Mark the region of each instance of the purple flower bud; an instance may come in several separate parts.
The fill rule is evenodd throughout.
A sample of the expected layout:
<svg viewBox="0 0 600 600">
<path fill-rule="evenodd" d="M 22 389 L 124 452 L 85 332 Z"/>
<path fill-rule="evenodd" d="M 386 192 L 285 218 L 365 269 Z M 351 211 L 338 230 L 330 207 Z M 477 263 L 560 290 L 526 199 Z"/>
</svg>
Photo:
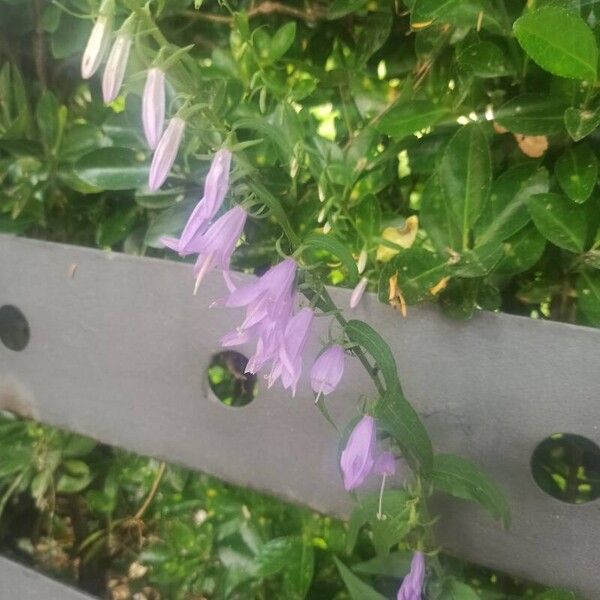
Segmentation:
<svg viewBox="0 0 600 600">
<path fill-rule="evenodd" d="M 198 253 L 198 241 L 207 228 L 210 222 L 222 205 L 229 183 L 229 174 L 231 159 L 231 152 L 223 149 L 215 154 L 205 181 L 203 197 L 193 210 L 185 226 L 179 239 L 168 237 L 161 237 L 162 243 L 167 247 L 176 251 L 182 256 Z"/>
<path fill-rule="evenodd" d="M 356 286 L 351 295 L 350 302 L 350 308 L 353 309 L 358 305 L 364 293 L 368 283 L 368 278 L 363 277 Z"/>
<path fill-rule="evenodd" d="M 185 121 L 177 116 L 171 119 L 158 144 L 155 151 L 150 169 L 148 185 L 151 191 L 155 191 L 159 189 L 166 179 L 176 158 L 183 135 L 185 127 Z"/>
<path fill-rule="evenodd" d="M 236 206 L 228 211 L 213 223 L 197 242 L 198 258 L 194 270 L 197 277 L 194 293 L 196 293 L 198 286 L 208 271 L 215 266 L 223 270 L 229 270 L 230 260 L 245 224 L 247 215 L 243 208 Z"/>
<path fill-rule="evenodd" d="M 397 595 L 397 600 L 421 600 L 425 576 L 425 559 L 423 553 L 418 551 L 413 554 L 410 571 L 403 581 Z"/>
<path fill-rule="evenodd" d="M 340 459 L 340 466 L 342 471 L 344 482 L 344 486 L 347 491 L 353 490 L 361 485 L 372 471 L 375 461 L 374 456 L 376 440 L 376 426 L 375 421 L 372 416 L 365 415 L 354 428 L 349 437 Z"/>
<path fill-rule="evenodd" d="M 163 132 L 165 116 L 165 74 L 160 68 L 152 68 L 148 71 L 142 101 L 142 119 L 145 136 L 149 147 L 153 150 L 155 149 Z"/>
<path fill-rule="evenodd" d="M 345 355 L 343 348 L 336 344 L 331 346 L 318 357 L 313 364 L 310 376 L 312 389 L 317 395 L 317 399 L 321 394 L 327 395 L 334 391 L 341 379 L 344 371 Z"/>
<path fill-rule="evenodd" d="M 108 45 L 111 33 L 112 23 L 112 10 L 107 14 L 100 14 L 94 24 L 83 55 L 81 65 L 81 74 L 83 79 L 88 79 L 92 77 L 100 65 L 102 61 Z"/>
<path fill-rule="evenodd" d="M 396 473 L 396 463 L 394 455 L 390 452 L 382 452 L 377 458 L 373 467 L 373 472 L 379 475 L 392 476 Z"/>
<path fill-rule="evenodd" d="M 125 33 L 119 33 L 116 38 L 111 49 L 105 68 L 102 83 L 102 87 L 104 102 L 108 104 L 116 99 L 122 84 L 127 64 L 132 41 L 130 36 Z"/>
</svg>

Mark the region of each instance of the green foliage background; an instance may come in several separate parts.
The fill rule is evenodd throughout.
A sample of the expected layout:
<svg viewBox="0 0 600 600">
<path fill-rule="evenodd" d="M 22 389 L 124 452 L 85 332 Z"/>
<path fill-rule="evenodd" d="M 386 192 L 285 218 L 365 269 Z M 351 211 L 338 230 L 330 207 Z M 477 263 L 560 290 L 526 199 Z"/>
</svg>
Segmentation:
<svg viewBox="0 0 600 600">
<path fill-rule="evenodd" d="M 237 269 L 259 269 L 273 262 L 281 225 L 324 261 L 320 272 L 334 284 L 353 285 L 357 275 L 353 260 L 366 249 L 370 286 L 388 303 L 390 278 L 396 278 L 402 302 L 436 301 L 452 317 L 467 318 L 480 308 L 600 326 L 600 208 L 597 185 L 600 112 L 597 79 L 599 6 L 595 1 L 413 0 L 352 0 L 283 2 L 155 0 L 149 4 L 161 30 L 140 27 L 122 95 L 110 107 L 102 106 L 98 80 L 81 81 L 78 64 L 98 5 L 92 0 L 0 0 L 0 231 L 162 257 L 159 235 L 178 233 L 197 199 L 210 154 L 226 140 L 237 150 L 231 201 L 253 199 L 258 207 L 235 258 Z M 2 473 L 3 509 L 16 512 L 24 507 L 16 499 L 31 498 L 32 531 L 17 532 L 25 553 L 39 561 L 67 547 L 63 571 L 82 580 L 88 564 L 97 573 L 125 573 L 135 560 L 152 567 L 139 584 L 154 586 L 167 598 L 207 594 L 211 597 L 345 597 L 337 570 L 348 586 L 348 574 L 327 555 L 334 551 L 351 564 L 368 558 L 369 539 L 351 557 L 343 557 L 343 525 L 169 467 L 143 525 L 131 521 L 159 466 L 100 446 L 64 452 L 70 438 L 42 427 L 10 421 L 3 423 L 2 445 L 13 443 L 15 434 L 25 448 Z M 170 105 L 174 110 L 188 93 L 198 102 L 173 174 L 160 192 L 151 194 L 145 185 L 150 157 L 141 132 L 140 97 L 145 71 L 160 45 L 172 50 L 194 44 L 169 71 Z M 418 217 L 420 231 L 407 249 L 383 232 L 392 226 L 400 236 L 410 217 Z M 144 5 L 136 0 L 122 0 L 117 21 Z M 480 598 L 517 597 L 492 585 Z M 198 526 L 191 516 L 197 507 L 215 515 Z M 86 531 L 77 533 L 75 511 L 82 511 Z M 275 555 L 269 567 L 261 567 L 262 551 Z M 393 251 L 391 261 L 377 260 L 382 247 Z M 291 573 L 282 564 L 316 565 Z M 170 518 L 182 505 L 190 512 Z M 40 539 L 49 546 L 40 555 Z"/>
</svg>

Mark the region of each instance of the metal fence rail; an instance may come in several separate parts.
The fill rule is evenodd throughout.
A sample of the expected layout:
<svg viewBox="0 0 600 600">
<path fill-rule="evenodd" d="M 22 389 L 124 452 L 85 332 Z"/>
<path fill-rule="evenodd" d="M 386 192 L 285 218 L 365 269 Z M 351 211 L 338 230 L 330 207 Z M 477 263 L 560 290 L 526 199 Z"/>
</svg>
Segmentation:
<svg viewBox="0 0 600 600">
<path fill-rule="evenodd" d="M 15 305 L 27 317 L 32 338 L 23 352 L 0 346 L 0 406 L 144 454 L 183 464 L 240 485 L 259 489 L 340 517 L 347 516 L 351 505 L 340 483 L 336 461 L 337 437 L 315 407 L 306 381 L 293 400 L 276 385 L 270 390 L 260 382 L 257 399 L 245 407 L 228 408 L 213 397 L 205 372 L 213 354 L 219 350 L 218 337 L 233 327 L 232 311 L 208 305 L 226 291 L 219 275 L 209 276 L 196 297 L 191 295 L 192 278 L 190 266 L 0 235 L 0 305 Z M 578 506 L 561 503 L 542 492 L 532 480 L 529 463 L 535 446 L 543 439 L 556 432 L 578 433 L 600 443 L 600 331 L 497 314 L 480 314 L 468 324 L 449 320 L 430 307 L 411 308 L 406 320 L 369 296 L 354 313 L 383 332 L 395 353 L 407 395 L 424 418 L 437 450 L 467 455 L 488 472 L 506 490 L 513 512 L 513 526 L 506 532 L 478 508 L 461 501 L 445 500 L 440 535 L 448 550 L 467 559 L 542 582 L 570 587 L 595 599 L 600 589 L 600 501 Z M 327 407 L 341 423 L 355 414 L 358 395 L 372 393 L 370 383 L 360 368 L 349 368 Z M 331 293 L 342 304 L 347 304 L 349 292 L 337 289 Z M 315 356 L 320 346 L 316 334 L 307 352 Z M 319 334 L 326 337 L 327 320 L 318 319 Z M 0 581 L 4 580 L 5 562 L 0 563 Z"/>
</svg>

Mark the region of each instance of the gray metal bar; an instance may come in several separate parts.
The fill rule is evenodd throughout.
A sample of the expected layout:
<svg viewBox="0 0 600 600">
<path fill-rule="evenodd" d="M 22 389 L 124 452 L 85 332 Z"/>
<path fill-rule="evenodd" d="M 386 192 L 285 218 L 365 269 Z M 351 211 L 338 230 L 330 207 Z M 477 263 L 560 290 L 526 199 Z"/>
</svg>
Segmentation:
<svg viewBox="0 0 600 600">
<path fill-rule="evenodd" d="M 92 597 L 51 579 L 35 571 L 1 556 L 0 557 L 0 600 L 93 600 Z"/>
<path fill-rule="evenodd" d="M 0 304 L 15 304 L 28 317 L 32 341 L 22 353 L 0 347 L 0 404 L 33 414 L 45 421 L 143 454 L 156 456 L 207 472 L 234 483 L 259 489 L 337 516 L 347 517 L 351 504 L 342 487 L 336 463 L 337 436 L 316 409 L 305 378 L 294 400 L 276 385 L 270 390 L 261 382 L 257 400 L 242 408 L 226 408 L 211 395 L 205 373 L 212 354 L 219 351 L 218 337 L 233 327 L 237 317 L 228 309 L 207 306 L 226 291 L 219 275 L 209 276 L 196 297 L 191 295 L 192 275 L 188 265 L 22 239 L 0 236 Z M 354 313 L 384 333 L 395 353 L 407 395 L 422 414 L 438 451 L 456 452 L 472 458 L 506 489 L 513 511 L 513 526 L 507 533 L 478 508 L 460 501 L 447 501 L 439 534 L 449 550 L 465 558 L 545 583 L 568 586 L 596 598 L 600 586 L 600 502 L 577 506 L 564 504 L 544 494 L 534 483 L 528 467 L 533 448 L 553 432 L 577 433 L 600 443 L 600 368 L 600 330 L 497 314 L 480 314 L 467 324 L 446 319 L 433 307 L 410 308 L 407 320 L 369 296 Z M 359 394 L 372 394 L 371 384 L 357 364 L 347 369 L 342 385 L 327 401 L 332 415 L 342 423 L 355 414 Z M 348 290 L 331 292 L 342 305 L 348 305 Z M 316 334 L 306 354 L 314 356 L 320 347 Z M 326 337 L 327 321 L 318 319 L 319 335 Z"/>
</svg>

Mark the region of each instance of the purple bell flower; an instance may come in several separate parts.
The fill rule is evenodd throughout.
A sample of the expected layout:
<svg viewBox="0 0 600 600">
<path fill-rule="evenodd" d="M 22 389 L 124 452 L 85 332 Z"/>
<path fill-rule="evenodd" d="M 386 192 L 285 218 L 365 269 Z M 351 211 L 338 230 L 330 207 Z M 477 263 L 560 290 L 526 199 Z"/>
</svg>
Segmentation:
<svg viewBox="0 0 600 600">
<path fill-rule="evenodd" d="M 108 57 L 103 76 L 102 83 L 103 99 L 106 104 L 113 102 L 117 97 L 122 84 L 126 69 L 132 42 L 131 36 L 127 33 L 118 33 Z"/>
<path fill-rule="evenodd" d="M 147 76 L 142 99 L 142 119 L 144 132 L 149 148 L 155 150 L 163 131 L 165 118 L 165 74 L 161 69 L 154 67 L 149 70 Z"/>
<path fill-rule="evenodd" d="M 395 475 L 396 469 L 396 460 L 394 456 L 391 452 L 382 452 L 377 458 L 373 467 L 373 472 L 384 477 L 391 476 Z"/>
<path fill-rule="evenodd" d="M 423 553 L 418 551 L 413 554 L 410 571 L 404 579 L 398 592 L 397 596 L 397 600 L 421 600 L 425 576 L 425 558 Z"/>
<path fill-rule="evenodd" d="M 162 237 L 161 242 L 167 247 L 177 252 L 182 256 L 198 253 L 198 241 L 206 230 L 210 222 L 221 207 L 229 185 L 229 174 L 231 159 L 231 154 L 228 150 L 222 149 L 215 154 L 205 181 L 203 197 L 193 210 L 183 230 L 179 239 L 168 237 Z"/>
<path fill-rule="evenodd" d="M 350 491 L 360 486 L 372 471 L 375 461 L 376 425 L 374 418 L 365 414 L 354 428 L 349 437 L 346 446 L 341 455 L 340 464 L 343 476 L 345 491 Z"/>
<path fill-rule="evenodd" d="M 197 277 L 194 291 L 195 295 L 203 278 L 212 267 L 217 267 L 223 270 L 229 270 L 230 260 L 245 224 L 247 215 L 245 210 L 238 205 L 218 218 L 198 240 L 197 245 L 198 258 L 194 270 Z"/>
<path fill-rule="evenodd" d="M 182 139 L 185 128 L 185 121 L 177 116 L 171 119 L 167 127 L 162 135 L 154 153 L 150 169 L 148 186 L 150 190 L 155 191 L 159 189 L 166 179 L 176 158 Z"/>
<path fill-rule="evenodd" d="M 316 403 L 321 395 L 327 395 L 334 391 L 343 376 L 345 361 L 345 353 L 341 346 L 334 344 L 322 353 L 315 361 L 312 366 L 310 376 L 312 389 L 317 395 L 315 402 Z"/>
</svg>

